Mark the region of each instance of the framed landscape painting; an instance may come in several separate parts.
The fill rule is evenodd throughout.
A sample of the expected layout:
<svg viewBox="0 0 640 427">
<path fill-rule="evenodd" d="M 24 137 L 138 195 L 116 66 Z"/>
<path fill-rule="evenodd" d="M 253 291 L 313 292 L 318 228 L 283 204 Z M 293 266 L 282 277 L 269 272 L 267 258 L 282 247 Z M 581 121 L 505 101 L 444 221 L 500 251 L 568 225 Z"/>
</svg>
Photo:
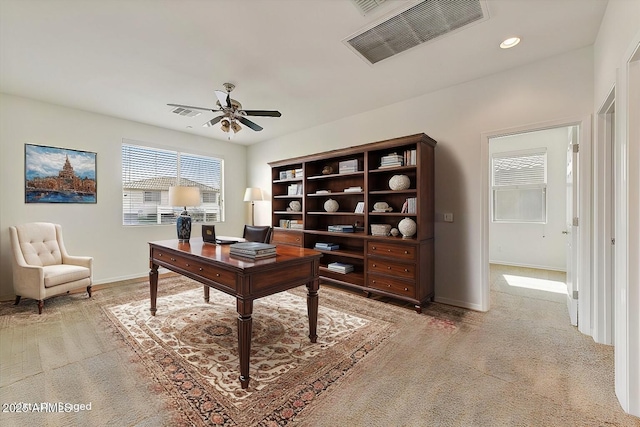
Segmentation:
<svg viewBox="0 0 640 427">
<path fill-rule="evenodd" d="M 96 163 L 96 153 L 38 145 L 25 144 L 25 203 L 97 203 Z"/>
</svg>

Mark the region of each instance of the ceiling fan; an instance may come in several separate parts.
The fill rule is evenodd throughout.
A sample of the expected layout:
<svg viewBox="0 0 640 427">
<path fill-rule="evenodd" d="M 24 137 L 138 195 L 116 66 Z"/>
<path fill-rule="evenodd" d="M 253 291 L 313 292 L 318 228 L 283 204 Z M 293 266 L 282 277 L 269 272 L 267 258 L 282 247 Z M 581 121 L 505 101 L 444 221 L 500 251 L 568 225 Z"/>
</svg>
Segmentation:
<svg viewBox="0 0 640 427">
<path fill-rule="evenodd" d="M 242 128 L 239 123 L 241 123 L 255 131 L 261 131 L 263 128 L 251 120 L 247 119 L 247 116 L 280 117 L 281 113 L 279 111 L 263 110 L 245 110 L 237 100 L 230 98 L 230 94 L 236 85 L 229 83 L 224 83 L 225 92 L 219 90 L 215 90 L 215 94 L 218 99 L 216 102 L 218 109 L 198 107 L 178 104 L 166 104 L 173 107 L 178 107 L 195 110 L 222 112 L 222 115 L 215 117 L 203 125 L 203 127 L 210 127 L 220 122 L 222 131 L 229 133 L 229 138 L 232 135 L 231 130 L 235 133 L 239 132 Z"/>
</svg>

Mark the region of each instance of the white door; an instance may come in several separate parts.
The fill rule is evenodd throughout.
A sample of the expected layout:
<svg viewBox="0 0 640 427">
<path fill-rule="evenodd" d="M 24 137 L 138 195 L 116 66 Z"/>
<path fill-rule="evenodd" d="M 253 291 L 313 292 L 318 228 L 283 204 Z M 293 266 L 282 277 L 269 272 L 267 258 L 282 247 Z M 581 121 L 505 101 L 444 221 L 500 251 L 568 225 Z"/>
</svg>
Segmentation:
<svg viewBox="0 0 640 427">
<path fill-rule="evenodd" d="M 564 234 L 566 235 L 566 254 L 567 258 L 566 267 L 567 303 L 571 324 L 575 326 L 578 321 L 578 292 L 577 273 L 578 251 L 577 211 L 578 201 L 578 158 L 577 154 L 578 142 L 578 129 L 575 125 L 569 128 L 567 152 L 566 185 L 566 222 Z"/>
</svg>

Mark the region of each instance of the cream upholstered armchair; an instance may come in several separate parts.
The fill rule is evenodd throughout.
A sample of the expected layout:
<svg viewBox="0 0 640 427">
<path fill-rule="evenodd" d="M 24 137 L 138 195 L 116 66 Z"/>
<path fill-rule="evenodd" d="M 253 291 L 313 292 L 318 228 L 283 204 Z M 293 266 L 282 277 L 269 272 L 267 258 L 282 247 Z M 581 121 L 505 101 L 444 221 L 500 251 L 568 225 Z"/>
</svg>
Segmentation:
<svg viewBox="0 0 640 427">
<path fill-rule="evenodd" d="M 15 303 L 17 306 L 22 296 L 38 300 L 38 312 L 42 313 L 45 298 L 65 293 L 77 288 L 86 287 L 87 293 L 91 297 L 93 257 L 70 256 L 67 252 L 63 242 L 61 225 L 56 224 L 38 222 L 10 227 L 10 235 L 13 254 L 13 284 L 16 297 Z"/>
</svg>

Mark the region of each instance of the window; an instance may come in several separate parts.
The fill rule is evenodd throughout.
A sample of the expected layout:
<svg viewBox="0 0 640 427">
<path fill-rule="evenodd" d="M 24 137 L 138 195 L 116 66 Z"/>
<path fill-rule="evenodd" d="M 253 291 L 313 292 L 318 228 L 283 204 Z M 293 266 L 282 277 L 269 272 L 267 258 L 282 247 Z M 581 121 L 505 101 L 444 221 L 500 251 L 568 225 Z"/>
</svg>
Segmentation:
<svg viewBox="0 0 640 427">
<path fill-rule="evenodd" d="M 144 202 L 154 203 L 159 204 L 161 201 L 161 192 L 159 191 L 145 191 L 144 194 Z"/>
<path fill-rule="evenodd" d="M 194 222 L 214 222 L 223 221 L 224 212 L 222 206 L 222 181 L 223 161 L 217 158 L 141 146 L 122 142 L 122 147 L 123 225 L 175 224 L 177 217 L 183 209 L 180 207 L 168 206 L 168 192 L 170 185 L 199 186 L 201 195 L 201 205 L 187 208 Z"/>
<path fill-rule="evenodd" d="M 492 157 L 492 197 L 493 222 L 501 222 L 545 223 L 547 218 L 546 208 L 547 164 L 547 157 L 546 148 L 526 151 L 495 153 Z"/>
</svg>

